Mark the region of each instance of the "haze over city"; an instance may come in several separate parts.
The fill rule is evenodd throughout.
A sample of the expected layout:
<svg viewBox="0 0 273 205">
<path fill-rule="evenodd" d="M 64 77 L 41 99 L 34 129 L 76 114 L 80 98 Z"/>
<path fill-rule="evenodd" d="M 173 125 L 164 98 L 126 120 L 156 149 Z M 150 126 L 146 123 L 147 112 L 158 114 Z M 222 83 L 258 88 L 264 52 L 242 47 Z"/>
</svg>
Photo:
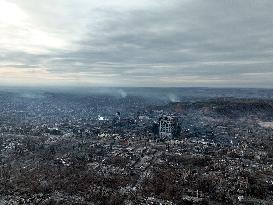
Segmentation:
<svg viewBox="0 0 273 205">
<path fill-rule="evenodd" d="M 1 85 L 10 86 L 89 86 L 172 87 L 257 87 L 273 88 L 273 82 L 273 17 L 272 13 L 273 5 L 272 0 L 167 0 L 140 0 L 136 1 L 118 0 L 101 1 L 97 0 L 48 0 L 44 1 L 28 0 L 0 0 L 0 71 Z"/>
<path fill-rule="evenodd" d="M 0 205 L 219 205 L 245 205 L 250 204 L 273 205 L 273 11 L 273 0 L 267 0 L 0 0 Z"/>
</svg>

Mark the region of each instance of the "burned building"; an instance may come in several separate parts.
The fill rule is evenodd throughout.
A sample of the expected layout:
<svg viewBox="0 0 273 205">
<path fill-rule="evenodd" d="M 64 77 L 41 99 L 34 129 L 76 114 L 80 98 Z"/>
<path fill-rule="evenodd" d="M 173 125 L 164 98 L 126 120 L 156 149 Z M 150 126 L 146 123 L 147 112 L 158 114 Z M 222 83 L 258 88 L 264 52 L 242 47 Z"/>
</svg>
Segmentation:
<svg viewBox="0 0 273 205">
<path fill-rule="evenodd" d="M 172 116 L 164 116 L 160 118 L 159 119 L 159 136 L 162 138 L 168 137 L 172 137 L 174 132 L 176 131 L 177 127 L 177 118 Z"/>
</svg>

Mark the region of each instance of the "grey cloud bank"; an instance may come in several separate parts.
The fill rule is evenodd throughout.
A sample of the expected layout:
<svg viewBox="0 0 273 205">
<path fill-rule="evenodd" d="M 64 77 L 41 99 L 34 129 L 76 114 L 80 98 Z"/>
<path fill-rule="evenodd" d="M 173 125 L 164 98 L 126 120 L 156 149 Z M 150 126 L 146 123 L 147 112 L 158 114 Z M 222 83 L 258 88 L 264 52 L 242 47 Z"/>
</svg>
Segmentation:
<svg viewBox="0 0 273 205">
<path fill-rule="evenodd" d="M 21 1 L 17 0 L 0 0 L 0 44 L 1 48 L 0 57 L 0 76 L 3 84 L 44 85 L 51 84 L 55 85 L 136 86 L 198 86 L 221 87 L 273 87 L 273 2 L 269 0 L 179 0 L 142 0 L 133 2 L 123 0 L 95 1 L 79 0 L 49 0 L 40 2 L 32 0 Z"/>
</svg>

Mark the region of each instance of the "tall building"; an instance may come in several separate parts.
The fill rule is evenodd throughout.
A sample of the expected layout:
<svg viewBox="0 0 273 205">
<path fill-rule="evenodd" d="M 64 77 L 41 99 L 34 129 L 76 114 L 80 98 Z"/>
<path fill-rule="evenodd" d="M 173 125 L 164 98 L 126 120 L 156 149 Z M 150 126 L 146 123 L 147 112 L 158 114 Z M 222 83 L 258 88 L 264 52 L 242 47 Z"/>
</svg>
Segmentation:
<svg viewBox="0 0 273 205">
<path fill-rule="evenodd" d="M 174 132 L 175 132 L 177 125 L 177 118 L 172 116 L 164 116 L 159 119 L 159 136 L 162 138 L 168 137 L 172 137 Z"/>
<path fill-rule="evenodd" d="M 114 117 L 113 120 L 113 124 L 119 124 L 121 120 L 121 113 L 119 112 L 117 112 Z"/>
</svg>

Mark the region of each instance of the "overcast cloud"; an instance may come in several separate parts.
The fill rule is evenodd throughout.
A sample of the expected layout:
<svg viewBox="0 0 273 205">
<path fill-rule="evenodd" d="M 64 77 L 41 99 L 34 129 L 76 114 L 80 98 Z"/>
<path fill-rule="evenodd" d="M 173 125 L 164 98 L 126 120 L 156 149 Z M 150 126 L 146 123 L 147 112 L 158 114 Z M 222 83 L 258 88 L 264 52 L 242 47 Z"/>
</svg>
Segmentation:
<svg viewBox="0 0 273 205">
<path fill-rule="evenodd" d="M 273 87 L 273 0 L 139 0 L 135 1 L 123 0 L 46 0 L 42 1 L 32 0 L 0 0 L 0 72 L 1 84 L 10 85 L 66 85 L 95 86 L 202 86 L 225 87 Z"/>
</svg>

